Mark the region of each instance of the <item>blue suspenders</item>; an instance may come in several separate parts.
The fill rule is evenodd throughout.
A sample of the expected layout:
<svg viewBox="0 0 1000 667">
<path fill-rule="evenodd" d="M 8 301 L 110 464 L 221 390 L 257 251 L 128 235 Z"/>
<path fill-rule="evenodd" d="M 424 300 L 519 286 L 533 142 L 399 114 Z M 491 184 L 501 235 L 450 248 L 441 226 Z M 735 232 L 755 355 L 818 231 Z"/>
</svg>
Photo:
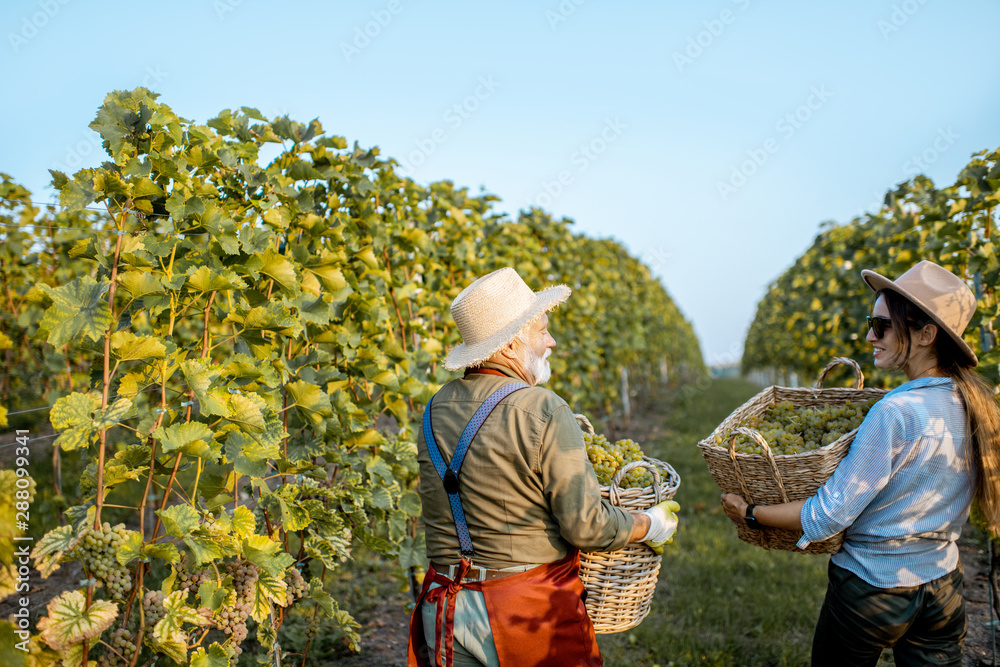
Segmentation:
<svg viewBox="0 0 1000 667">
<path fill-rule="evenodd" d="M 462 556 L 471 559 L 474 554 L 474 549 L 459 495 L 459 473 L 469 446 L 488 416 L 501 401 L 513 392 L 530 387 L 522 382 L 510 382 L 494 392 L 477 410 L 465 428 L 456 447 L 450 462 L 446 464 L 437 445 L 432 431 L 431 416 L 431 405 L 433 397 L 426 406 L 423 419 L 423 434 L 431 460 L 447 492 L 459 539 Z"/>
</svg>

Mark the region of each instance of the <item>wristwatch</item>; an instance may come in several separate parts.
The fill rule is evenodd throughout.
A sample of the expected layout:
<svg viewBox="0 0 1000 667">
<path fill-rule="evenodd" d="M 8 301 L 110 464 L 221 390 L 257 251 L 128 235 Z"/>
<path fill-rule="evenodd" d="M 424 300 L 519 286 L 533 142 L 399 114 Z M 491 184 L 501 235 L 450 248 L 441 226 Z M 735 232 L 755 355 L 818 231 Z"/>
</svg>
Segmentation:
<svg viewBox="0 0 1000 667">
<path fill-rule="evenodd" d="M 760 530 L 764 529 L 764 525 L 759 522 L 753 515 L 753 511 L 756 506 L 755 504 L 751 504 L 747 507 L 744 521 L 748 527 L 754 530 Z"/>
</svg>

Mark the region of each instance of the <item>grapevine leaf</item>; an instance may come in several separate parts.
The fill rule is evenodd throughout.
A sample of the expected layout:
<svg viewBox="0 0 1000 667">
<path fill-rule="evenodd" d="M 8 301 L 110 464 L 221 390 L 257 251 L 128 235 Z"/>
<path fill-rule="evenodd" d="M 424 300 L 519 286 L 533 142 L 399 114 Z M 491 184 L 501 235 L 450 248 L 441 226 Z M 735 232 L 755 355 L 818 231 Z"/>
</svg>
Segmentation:
<svg viewBox="0 0 1000 667">
<path fill-rule="evenodd" d="M 180 559 L 180 555 L 176 545 L 169 543 L 149 543 L 142 546 L 142 555 L 147 558 L 158 558 L 172 564 L 177 563 Z"/>
<path fill-rule="evenodd" d="M 296 336 L 302 329 L 301 323 L 293 317 L 287 307 L 276 301 L 270 301 L 264 306 L 253 307 L 248 310 L 238 308 L 227 316 L 225 322 L 233 322 L 240 325 L 249 330 L 266 330 L 288 336 Z"/>
<path fill-rule="evenodd" d="M 83 175 L 78 173 L 74 179 L 66 182 L 60 190 L 59 200 L 61 205 L 69 209 L 83 209 L 97 199 L 97 193 L 94 188 L 91 174 L 93 170 L 85 170 Z"/>
<path fill-rule="evenodd" d="M 422 531 L 418 533 L 417 538 L 413 538 L 407 535 L 400 546 L 400 552 L 398 558 L 399 566 L 405 569 L 412 567 L 419 567 L 426 570 L 429 564 L 426 554 L 426 548 L 425 533 Z"/>
<path fill-rule="evenodd" d="M 164 359 L 166 354 L 166 348 L 160 340 L 151 336 L 136 336 L 128 331 L 119 331 L 111 335 L 111 348 L 114 355 L 121 361 L 153 359 Z"/>
<path fill-rule="evenodd" d="M 279 498 L 279 504 L 281 509 L 282 519 L 282 523 L 286 531 L 292 532 L 302 530 L 310 524 L 311 520 L 308 512 L 302 505 L 286 502 L 283 498 Z"/>
<path fill-rule="evenodd" d="M 57 348 L 70 342 L 81 334 L 97 342 L 114 322 L 107 302 L 102 298 L 111 285 L 105 280 L 99 283 L 89 276 L 83 276 L 64 285 L 54 288 L 43 284 L 38 286 L 54 301 L 46 311 L 40 326 L 48 332 L 47 341 Z"/>
<path fill-rule="evenodd" d="M 92 414 L 100 405 L 100 401 L 96 393 L 83 394 L 78 392 L 74 392 L 57 400 L 50 412 L 50 419 L 54 428 L 59 430 L 86 426 L 90 427 L 93 421 Z"/>
<path fill-rule="evenodd" d="M 392 469 L 381 456 L 373 455 L 366 462 L 365 466 L 370 478 L 373 483 L 377 483 L 380 480 L 387 484 L 392 484 L 395 480 Z"/>
<path fill-rule="evenodd" d="M 227 588 L 219 585 L 217 581 L 211 580 L 200 585 L 198 591 L 199 598 L 201 602 L 201 606 L 209 608 L 214 611 L 218 610 L 227 599 L 229 592 Z"/>
<path fill-rule="evenodd" d="M 326 612 L 327 616 L 332 616 L 334 612 L 334 602 L 330 593 L 326 591 L 322 581 L 317 578 L 313 578 L 310 582 L 308 597 L 317 603 Z"/>
<path fill-rule="evenodd" d="M 224 415 L 226 411 L 226 406 L 208 391 L 218 376 L 218 372 L 207 368 L 200 361 L 190 360 L 179 364 L 187 385 L 193 392 L 200 405 L 200 410 L 203 415 Z"/>
<path fill-rule="evenodd" d="M 236 394 L 229 397 L 229 410 L 225 417 L 229 421 L 239 424 L 252 432 L 261 432 L 268 428 L 261 410 L 264 406 L 263 400 L 258 397 L 253 397 Z"/>
<path fill-rule="evenodd" d="M 380 486 L 372 489 L 372 494 L 371 503 L 374 507 L 385 510 L 391 509 L 393 505 L 393 498 L 388 489 Z"/>
<path fill-rule="evenodd" d="M 234 490 L 234 475 L 231 470 L 225 475 L 214 472 L 209 472 L 206 470 L 202 477 L 202 482 L 200 486 L 201 493 L 207 498 L 211 498 L 223 494 L 232 494 Z"/>
<path fill-rule="evenodd" d="M 398 392 L 400 388 L 398 377 L 393 371 L 383 371 L 370 379 L 375 383 L 385 387 L 391 391 Z"/>
<path fill-rule="evenodd" d="M 262 571 L 270 573 L 274 577 L 282 576 L 283 571 L 294 562 L 294 558 L 282 550 L 282 545 L 263 535 L 254 535 L 242 539 L 243 552 L 247 559 L 259 567 Z"/>
<path fill-rule="evenodd" d="M 158 638 L 176 633 L 184 635 L 183 625 L 188 624 L 199 626 L 210 624 L 210 620 L 198 614 L 196 610 L 187 605 L 186 599 L 188 595 L 188 590 L 178 590 L 167 595 L 163 602 L 163 617 L 155 626 L 155 634 Z"/>
<path fill-rule="evenodd" d="M 43 578 L 47 578 L 59 567 L 59 563 L 65 553 L 73 548 L 77 540 L 71 525 L 66 525 L 54 529 L 45 534 L 33 549 L 31 556 L 34 562 L 35 567 Z"/>
<path fill-rule="evenodd" d="M 124 566 L 141 557 L 142 556 L 141 549 L 143 540 L 141 534 L 135 531 L 127 531 L 127 535 L 120 545 L 115 555 L 117 561 Z"/>
<path fill-rule="evenodd" d="M 322 434 L 321 427 L 326 419 L 332 418 L 334 414 L 329 395 L 322 391 L 317 385 L 302 381 L 286 384 L 286 389 L 293 405 L 306 421 L 311 424 L 318 435 Z"/>
<path fill-rule="evenodd" d="M 129 413 L 133 406 L 132 402 L 126 398 L 120 398 L 113 404 L 102 410 L 98 411 L 94 418 L 93 427 L 98 430 L 109 428 L 121 422 Z"/>
<path fill-rule="evenodd" d="M 309 323 L 321 326 L 327 325 L 336 318 L 336 309 L 333 305 L 317 294 L 304 293 L 294 299 L 289 301 L 296 309 L 303 320 Z"/>
<path fill-rule="evenodd" d="M 414 517 L 419 517 L 421 514 L 421 501 L 419 496 L 415 491 L 407 490 L 400 496 L 399 503 L 399 509 L 403 511 L 407 516 Z"/>
<path fill-rule="evenodd" d="M 293 266 L 285 257 L 279 254 L 272 248 L 268 248 L 263 255 L 263 265 L 259 272 L 275 280 L 275 282 L 287 292 L 293 295 L 299 292 L 298 280 Z"/>
<path fill-rule="evenodd" d="M 181 503 L 161 510 L 156 510 L 156 514 L 162 518 L 164 528 L 168 534 L 181 538 L 188 536 L 191 532 L 199 526 L 199 516 L 196 510 L 189 505 Z"/>
<path fill-rule="evenodd" d="M 82 447 L 87 447 L 97 441 L 97 432 L 93 424 L 92 413 L 100 405 L 96 394 L 84 394 L 76 392 L 58 399 L 50 412 L 50 419 L 53 427 L 61 432 L 54 445 L 59 447 L 64 451 L 69 451 Z"/>
<path fill-rule="evenodd" d="M 228 378 L 253 380 L 264 384 L 270 387 L 278 387 L 280 381 L 274 369 L 270 364 L 261 362 L 243 354 L 237 354 L 229 359 L 222 369 L 223 374 Z"/>
<path fill-rule="evenodd" d="M 204 647 L 198 647 L 191 656 L 190 663 L 190 667 L 228 667 L 230 660 L 224 648 L 216 642 L 212 643 L 207 652 Z"/>
<path fill-rule="evenodd" d="M 201 266 L 191 272 L 186 284 L 191 291 L 202 292 L 222 291 L 238 289 L 245 289 L 247 285 L 234 270 L 228 269 L 221 271 L 214 271 L 206 266 Z"/>
<path fill-rule="evenodd" d="M 306 542 L 306 553 L 311 557 L 320 561 L 330 569 L 334 569 L 350 558 L 350 541 L 339 536 L 322 536 L 310 534 Z"/>
<path fill-rule="evenodd" d="M 161 427 L 155 430 L 152 436 L 161 442 L 163 454 L 179 450 L 194 457 L 210 459 L 214 462 L 218 461 L 221 454 L 221 447 L 214 439 L 214 434 L 210 428 L 202 422 L 193 421 L 180 424 L 175 424 L 165 429 Z"/>
<path fill-rule="evenodd" d="M 269 652 L 273 650 L 274 645 L 277 638 L 275 627 L 271 624 L 267 623 L 258 623 L 257 628 L 256 638 L 259 644 Z"/>
<path fill-rule="evenodd" d="M 241 505 L 234 510 L 232 519 L 233 531 L 237 536 L 242 538 L 254 534 L 256 527 L 255 519 L 252 513 L 245 506 Z"/>
<path fill-rule="evenodd" d="M 226 460 L 233 464 L 235 471 L 239 474 L 254 477 L 263 477 L 268 471 L 268 452 L 264 451 L 256 441 L 246 434 L 239 431 L 234 431 L 228 436 L 224 450 Z M 273 454 L 277 456 L 277 447 Z"/>
<path fill-rule="evenodd" d="M 182 540 L 192 553 L 195 563 L 199 565 L 205 563 L 224 557 L 224 553 L 221 547 L 213 541 L 199 537 L 189 537 Z"/>
<path fill-rule="evenodd" d="M 271 609 L 271 602 L 280 606 L 285 606 L 287 585 L 282 576 L 275 576 L 268 572 L 260 571 L 255 586 L 254 596 L 251 602 L 251 615 L 259 624 L 269 616 Z"/>
<path fill-rule="evenodd" d="M 165 195 L 164 191 L 154 182 L 149 177 L 142 177 L 135 183 L 132 194 L 134 198 L 143 198 L 145 197 L 160 198 Z"/>
<path fill-rule="evenodd" d="M 330 265 L 317 266 L 305 267 L 306 270 L 316 275 L 323 284 L 326 289 L 331 292 L 336 292 L 347 286 L 342 269 L 338 266 Z"/>
<path fill-rule="evenodd" d="M 162 622 L 162 619 L 154 629 L 154 634 L 146 636 L 145 640 L 154 651 L 158 653 L 163 653 L 173 660 L 176 664 L 184 664 L 187 658 L 187 653 L 188 647 L 186 641 L 186 634 L 179 632 L 165 634 L 162 636 L 157 636 L 156 631 Z"/>
<path fill-rule="evenodd" d="M 135 270 L 131 270 L 123 273 L 118 276 L 119 283 L 129 294 L 134 299 L 138 299 L 151 294 L 162 294 L 164 291 L 164 287 L 156 274 L 148 271 Z"/>
<path fill-rule="evenodd" d="M 84 642 L 71 645 L 67 649 L 62 649 L 57 652 L 59 659 L 48 664 L 53 666 L 58 665 L 61 667 L 84 667 L 83 662 L 83 652 Z M 91 651 L 100 639 L 96 637 L 88 640 L 87 643 Z M 31 667 L 38 667 L 47 663 L 39 660 L 34 660 L 35 656 L 30 656 L 35 664 Z M 96 662 L 89 659 L 86 667 L 96 667 Z"/>
<path fill-rule="evenodd" d="M 114 603 L 104 600 L 92 600 L 88 609 L 86 598 L 82 591 L 66 591 L 50 601 L 47 606 L 48 615 L 38 620 L 37 625 L 45 642 L 51 647 L 57 650 L 69 648 L 72 644 L 79 643 L 98 636 L 112 624 L 119 614 L 118 606 Z"/>
</svg>

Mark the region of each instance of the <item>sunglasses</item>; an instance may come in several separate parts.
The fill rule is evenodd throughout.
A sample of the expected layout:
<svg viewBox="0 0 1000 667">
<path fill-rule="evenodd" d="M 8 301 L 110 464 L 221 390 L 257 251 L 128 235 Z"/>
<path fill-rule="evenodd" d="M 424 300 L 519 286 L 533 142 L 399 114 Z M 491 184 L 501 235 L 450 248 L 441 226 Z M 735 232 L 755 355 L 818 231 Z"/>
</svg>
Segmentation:
<svg viewBox="0 0 1000 667">
<path fill-rule="evenodd" d="M 891 319 L 886 317 L 875 317 L 867 316 L 867 322 L 868 328 L 874 333 L 877 339 L 881 339 L 884 335 L 886 329 L 892 329 Z"/>
</svg>

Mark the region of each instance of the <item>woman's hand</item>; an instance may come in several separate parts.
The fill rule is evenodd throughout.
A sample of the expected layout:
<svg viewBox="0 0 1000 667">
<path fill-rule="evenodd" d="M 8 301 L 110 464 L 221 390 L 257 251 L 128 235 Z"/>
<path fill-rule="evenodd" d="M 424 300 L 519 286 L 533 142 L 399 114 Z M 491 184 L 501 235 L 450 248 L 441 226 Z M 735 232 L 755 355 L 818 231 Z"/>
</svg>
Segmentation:
<svg viewBox="0 0 1000 667">
<path fill-rule="evenodd" d="M 748 505 L 744 498 L 737 494 L 729 493 L 721 495 L 721 502 L 724 510 L 728 517 L 735 523 L 743 523 Z"/>
</svg>

